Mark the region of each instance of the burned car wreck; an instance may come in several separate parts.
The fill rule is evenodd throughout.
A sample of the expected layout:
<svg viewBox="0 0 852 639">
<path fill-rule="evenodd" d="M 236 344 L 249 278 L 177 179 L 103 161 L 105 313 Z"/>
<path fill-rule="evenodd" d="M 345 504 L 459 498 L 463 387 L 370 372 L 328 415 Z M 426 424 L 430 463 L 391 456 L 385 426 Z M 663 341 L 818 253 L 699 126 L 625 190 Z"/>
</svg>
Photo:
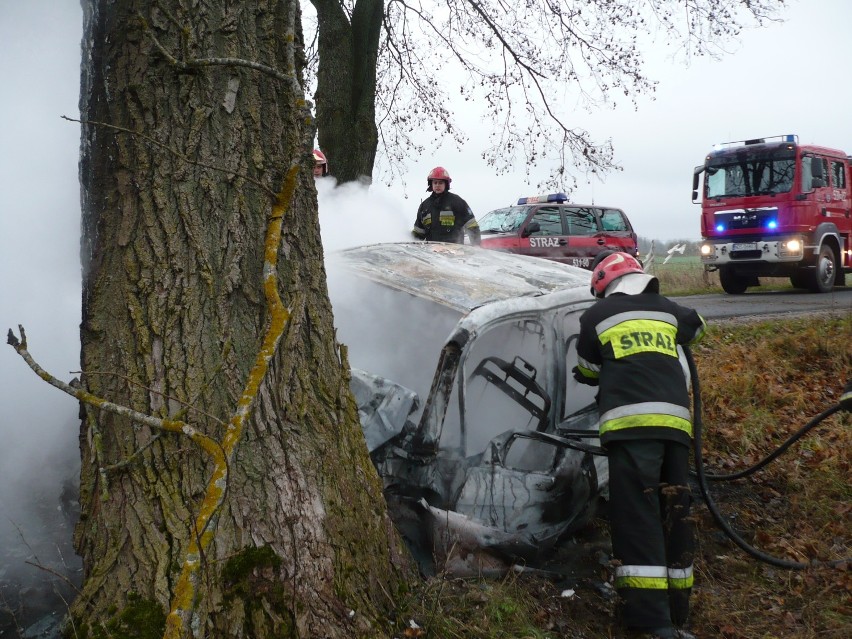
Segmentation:
<svg viewBox="0 0 852 639">
<path fill-rule="evenodd" d="M 599 454 L 594 389 L 577 384 L 572 376 L 580 314 L 594 301 L 589 294 L 587 271 L 557 263 L 461 245 L 417 242 L 366 246 L 330 254 L 325 263 L 339 340 L 348 346 L 351 381 L 369 451 L 383 483 L 390 514 L 426 574 L 438 569 L 455 575 L 501 573 L 513 565 L 537 566 L 564 540 L 588 523 L 607 487 L 606 462 Z"/>
</svg>

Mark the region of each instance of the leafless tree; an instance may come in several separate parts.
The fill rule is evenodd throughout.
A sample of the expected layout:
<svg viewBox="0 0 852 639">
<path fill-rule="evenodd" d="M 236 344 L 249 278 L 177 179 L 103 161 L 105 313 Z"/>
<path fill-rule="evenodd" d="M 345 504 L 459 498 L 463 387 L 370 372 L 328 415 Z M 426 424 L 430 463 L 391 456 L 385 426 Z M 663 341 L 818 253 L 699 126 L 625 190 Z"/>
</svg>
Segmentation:
<svg viewBox="0 0 852 639">
<path fill-rule="evenodd" d="M 653 92 L 657 84 L 645 69 L 643 51 L 668 45 L 687 57 L 716 55 L 746 27 L 776 20 L 785 0 L 523 0 L 448 0 L 444 2 L 397 0 L 311 0 L 317 15 L 306 23 L 309 87 L 314 87 L 319 144 L 329 159 L 332 174 L 341 182 L 372 175 L 378 148 L 382 149 L 393 179 L 395 164 L 414 154 L 433 153 L 436 146 L 447 139 L 460 146 L 466 142 L 465 132 L 455 123 L 456 110 L 475 110 L 491 127 L 491 136 L 481 155 L 500 174 L 521 163 L 530 172 L 549 171 L 539 182 L 571 191 L 580 176 L 604 173 L 616 168 L 611 140 L 597 142 L 591 133 L 570 123 L 578 109 L 610 108 L 620 99 L 635 102 L 639 95 Z M 427 152 L 421 133 L 433 133 Z"/>
</svg>

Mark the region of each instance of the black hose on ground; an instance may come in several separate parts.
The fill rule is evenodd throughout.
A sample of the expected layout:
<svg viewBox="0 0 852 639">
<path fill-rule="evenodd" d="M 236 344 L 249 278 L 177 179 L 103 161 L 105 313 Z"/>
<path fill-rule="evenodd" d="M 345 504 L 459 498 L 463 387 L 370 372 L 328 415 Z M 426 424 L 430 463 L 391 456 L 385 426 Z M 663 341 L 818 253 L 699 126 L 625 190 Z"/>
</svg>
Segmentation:
<svg viewBox="0 0 852 639">
<path fill-rule="evenodd" d="M 747 476 L 766 465 L 785 451 L 794 442 L 829 416 L 842 409 L 849 410 L 844 401 L 823 412 L 812 420 L 772 453 L 753 467 L 728 475 L 713 475 L 709 476 L 705 473 L 702 452 L 702 405 L 697 371 L 690 349 L 684 346 L 685 353 L 692 379 L 694 423 L 693 443 L 696 469 L 695 474 L 707 507 L 717 524 L 728 537 L 747 554 L 761 561 L 780 568 L 801 570 L 816 567 L 835 567 L 852 562 L 852 558 L 825 562 L 815 560 L 807 563 L 788 560 L 770 555 L 752 546 L 737 533 L 719 511 L 709 492 L 708 479 L 729 480 Z"/>
<path fill-rule="evenodd" d="M 754 465 L 740 471 L 728 474 L 709 474 L 705 473 L 706 478 L 711 481 L 728 481 L 743 478 L 749 476 L 767 465 L 782 454 L 793 444 L 828 417 L 841 410 L 841 406 L 837 404 L 816 416 L 798 431 L 787 439 L 784 443 L 763 459 Z"/>
</svg>

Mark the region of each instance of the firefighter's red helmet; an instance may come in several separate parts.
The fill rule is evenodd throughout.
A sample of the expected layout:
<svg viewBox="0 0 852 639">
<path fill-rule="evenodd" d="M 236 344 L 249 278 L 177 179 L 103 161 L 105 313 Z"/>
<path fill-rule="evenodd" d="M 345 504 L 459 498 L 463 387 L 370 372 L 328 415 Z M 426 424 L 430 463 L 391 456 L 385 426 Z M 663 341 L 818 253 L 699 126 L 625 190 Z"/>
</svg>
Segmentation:
<svg viewBox="0 0 852 639">
<path fill-rule="evenodd" d="M 327 177 L 329 169 L 328 166 L 328 162 L 323 152 L 318 149 L 314 149 L 313 154 L 314 159 L 316 165 L 322 165 L 322 175 Z"/>
<path fill-rule="evenodd" d="M 431 170 L 427 177 L 427 191 L 432 191 L 431 180 L 445 180 L 447 185 L 447 190 L 449 190 L 451 179 L 450 175 L 444 167 L 438 166 Z"/>
<path fill-rule="evenodd" d="M 593 268 L 591 287 L 591 292 L 595 297 L 602 298 L 607 288 L 612 282 L 621 277 L 630 273 L 644 273 L 642 266 L 636 258 L 624 252 L 615 252 L 602 259 L 598 265 Z"/>
</svg>

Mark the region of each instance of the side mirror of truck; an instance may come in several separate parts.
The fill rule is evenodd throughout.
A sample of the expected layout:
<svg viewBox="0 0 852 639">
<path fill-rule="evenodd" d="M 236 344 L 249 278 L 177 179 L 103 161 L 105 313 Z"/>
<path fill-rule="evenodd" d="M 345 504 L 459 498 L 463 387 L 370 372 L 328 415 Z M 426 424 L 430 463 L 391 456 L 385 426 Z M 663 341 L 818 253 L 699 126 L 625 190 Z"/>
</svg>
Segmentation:
<svg viewBox="0 0 852 639">
<path fill-rule="evenodd" d="M 825 187 L 826 183 L 825 179 L 821 178 L 814 177 L 812 180 L 812 187 L 814 188 L 818 188 Z"/>
<path fill-rule="evenodd" d="M 692 191 L 692 202 L 694 203 L 697 201 L 698 197 L 699 179 L 700 173 L 704 170 L 704 166 L 697 166 L 694 170 L 693 178 Z"/>
</svg>

